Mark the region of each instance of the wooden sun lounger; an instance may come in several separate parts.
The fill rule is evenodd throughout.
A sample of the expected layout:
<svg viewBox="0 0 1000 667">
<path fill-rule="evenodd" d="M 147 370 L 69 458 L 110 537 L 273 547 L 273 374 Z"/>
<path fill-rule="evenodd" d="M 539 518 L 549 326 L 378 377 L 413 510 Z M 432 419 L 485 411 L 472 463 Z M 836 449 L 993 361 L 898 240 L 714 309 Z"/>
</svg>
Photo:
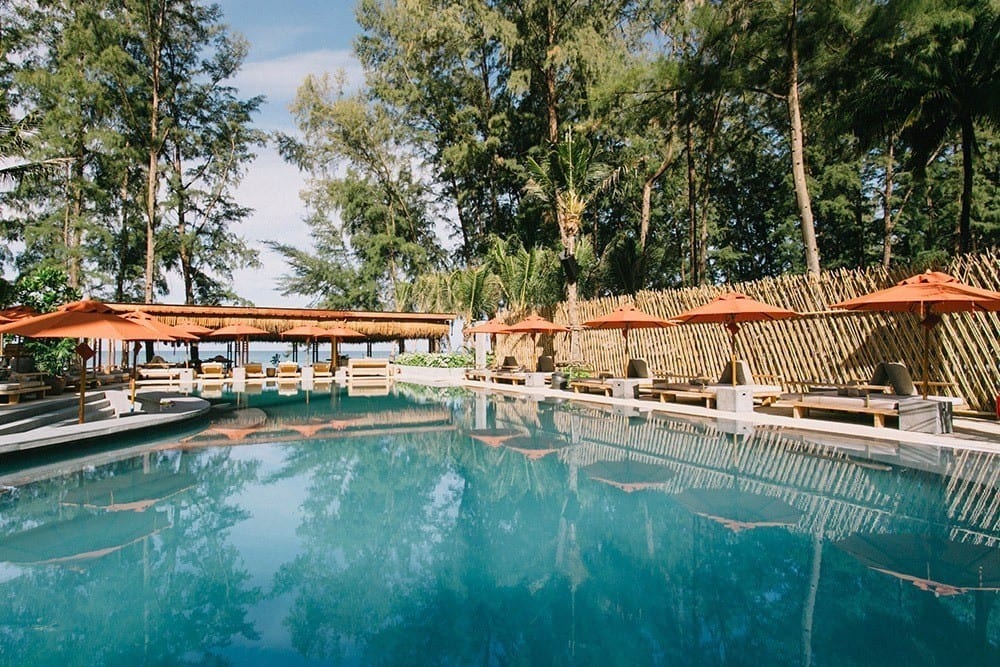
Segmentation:
<svg viewBox="0 0 1000 667">
<path fill-rule="evenodd" d="M 804 394 L 802 398 L 791 402 L 793 418 L 804 418 L 809 416 L 811 410 L 819 410 L 872 416 L 874 427 L 884 428 L 886 417 L 899 417 L 898 401 L 879 398 L 867 400 L 863 397 L 821 396 L 811 396 Z"/>
<path fill-rule="evenodd" d="M 603 379 L 593 378 L 583 378 L 569 382 L 569 386 L 573 389 L 574 393 L 598 393 L 607 396 L 612 396 L 613 387 Z"/>
<path fill-rule="evenodd" d="M 373 385 L 388 386 L 393 380 L 393 370 L 387 359 L 381 359 L 366 358 L 362 359 L 349 359 L 346 373 L 349 386 Z"/>
<path fill-rule="evenodd" d="M 296 378 L 300 377 L 300 372 L 298 364 L 295 362 L 281 362 L 278 366 L 276 374 L 276 378 Z"/>
<path fill-rule="evenodd" d="M 7 381 L 0 382 L 0 397 L 6 397 L 7 404 L 15 404 L 19 403 L 21 396 L 28 396 L 45 397 L 46 392 L 52 388 L 43 381 L 43 374 L 20 375 Z"/>
<path fill-rule="evenodd" d="M 705 407 L 710 408 L 715 408 L 716 395 L 714 391 L 708 390 L 698 390 L 694 385 L 689 389 L 658 386 L 654 385 L 646 390 L 646 393 L 662 402 L 683 402 L 693 400 L 704 403 Z"/>
<path fill-rule="evenodd" d="M 501 371 L 503 370 L 492 373 L 491 378 L 493 382 L 512 384 L 525 384 L 529 375 L 522 371 Z"/>
</svg>

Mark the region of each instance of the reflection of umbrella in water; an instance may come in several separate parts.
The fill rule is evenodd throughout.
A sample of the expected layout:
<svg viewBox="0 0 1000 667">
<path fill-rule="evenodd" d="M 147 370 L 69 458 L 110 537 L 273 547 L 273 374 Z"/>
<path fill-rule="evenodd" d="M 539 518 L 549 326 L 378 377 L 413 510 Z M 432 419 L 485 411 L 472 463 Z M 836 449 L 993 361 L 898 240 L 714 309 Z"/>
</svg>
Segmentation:
<svg viewBox="0 0 1000 667">
<path fill-rule="evenodd" d="M 591 479 L 612 485 L 627 492 L 663 486 L 675 476 L 675 472 L 663 465 L 641 462 L 629 459 L 621 461 L 600 461 L 584 467 L 583 471 Z"/>
<path fill-rule="evenodd" d="M 562 448 L 568 446 L 567 442 L 551 437 L 544 436 L 540 437 L 536 436 L 521 435 L 513 438 L 509 439 L 502 443 L 503 447 L 520 453 L 533 460 L 539 459 L 556 452 Z"/>
<path fill-rule="evenodd" d="M 50 522 L 0 539 L 0 561 L 21 564 L 37 564 L 60 563 L 93 559 L 112 553 L 153 534 L 170 524 L 161 512 L 103 512 L 94 514 L 84 513 L 70 519 Z"/>
<path fill-rule="evenodd" d="M 850 554 L 870 568 L 911 582 L 919 588 L 933 592 L 937 595 L 951 595 L 973 591 L 1000 591 L 1000 548 L 957 542 L 937 537 L 913 534 L 856 534 L 834 544 L 839 548 Z"/>
<path fill-rule="evenodd" d="M 167 470 L 144 473 L 140 469 L 126 473 L 114 475 L 70 490 L 64 494 L 61 502 L 65 505 L 76 505 L 94 509 L 99 508 L 111 511 L 142 511 L 158 502 L 178 494 L 196 485 L 197 481 L 195 475 L 188 473 L 177 473 Z"/>
<path fill-rule="evenodd" d="M 793 525 L 800 519 L 802 512 L 779 498 L 762 495 L 733 488 L 687 489 L 673 497 L 693 513 L 718 522 L 734 531 L 760 527 Z"/>
<path fill-rule="evenodd" d="M 467 432 L 469 436 L 491 447 L 498 447 L 508 440 L 512 438 L 525 435 L 525 431 L 509 428 L 494 428 L 492 429 L 473 429 Z"/>
</svg>

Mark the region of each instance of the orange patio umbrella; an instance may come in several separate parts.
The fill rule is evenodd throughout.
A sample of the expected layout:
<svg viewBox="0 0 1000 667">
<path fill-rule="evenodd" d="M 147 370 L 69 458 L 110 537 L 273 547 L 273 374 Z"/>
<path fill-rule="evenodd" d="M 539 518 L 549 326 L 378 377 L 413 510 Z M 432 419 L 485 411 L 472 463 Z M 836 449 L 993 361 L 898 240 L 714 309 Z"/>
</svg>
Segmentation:
<svg viewBox="0 0 1000 667">
<path fill-rule="evenodd" d="M 179 327 L 167 324 L 162 321 L 143 311 L 136 310 L 123 313 L 122 317 L 139 323 L 151 330 L 157 340 L 170 340 L 189 343 L 199 340 L 197 335 L 190 333 Z M 136 367 L 136 360 L 138 353 L 138 349 L 133 350 L 132 367 Z"/>
<path fill-rule="evenodd" d="M 625 349 L 626 355 L 624 376 L 628 375 L 628 362 L 630 355 L 628 341 L 628 334 L 631 329 L 646 328 L 662 328 L 676 325 L 675 323 L 646 313 L 637 309 L 632 305 L 624 305 L 611 312 L 599 317 L 584 322 L 583 326 L 593 329 L 621 329 L 625 340 Z"/>
<path fill-rule="evenodd" d="M 533 341 L 537 342 L 537 334 L 541 333 L 546 334 L 551 334 L 569 332 L 569 328 L 559 324 L 554 323 L 536 314 L 529 316 L 522 320 L 514 324 L 507 326 L 504 330 L 498 333 L 515 334 L 515 333 L 526 334 L 532 334 Z"/>
<path fill-rule="evenodd" d="M 531 315 L 516 323 L 508 326 L 502 331 L 497 333 L 529 333 L 535 335 L 541 333 L 552 334 L 566 332 L 570 331 L 568 327 L 554 323 L 538 315 Z"/>
<path fill-rule="evenodd" d="M 314 341 L 319 338 L 328 336 L 328 330 L 317 325 L 300 325 L 284 331 L 280 334 L 282 338 L 291 338 L 302 339 L 306 341 L 307 345 L 311 346 Z"/>
<path fill-rule="evenodd" d="M 187 322 L 181 322 L 173 326 L 190 334 L 200 337 L 211 333 L 213 329 L 195 323 Z"/>
<path fill-rule="evenodd" d="M 169 336 L 159 336 L 141 324 L 117 315 L 115 311 L 99 301 L 85 299 L 64 305 L 52 312 L 25 318 L 0 326 L 0 332 L 35 338 L 64 338 L 126 340 L 174 340 Z M 85 422 L 86 357 L 83 360 L 80 387 L 79 423 Z M 89 349 L 78 348 L 79 353 L 89 353 Z"/>
<path fill-rule="evenodd" d="M 327 335 L 331 337 L 331 357 L 334 367 L 337 367 L 339 360 L 339 343 L 340 339 L 351 338 L 364 338 L 365 334 L 341 325 L 327 328 Z"/>
<path fill-rule="evenodd" d="M 917 314 L 921 317 L 921 324 L 924 328 L 923 341 L 923 397 L 927 398 L 929 383 L 929 361 L 930 331 L 941 321 L 940 314 L 950 312 L 1000 311 L 1000 293 L 967 285 L 950 275 L 942 272 L 928 271 L 905 279 L 894 286 L 834 304 L 832 308 L 882 312 L 907 312 Z"/>
<path fill-rule="evenodd" d="M 465 335 L 476 334 L 487 334 L 494 335 L 500 333 L 508 333 L 508 325 L 504 324 L 499 318 L 493 318 L 487 321 L 464 329 L 463 332 Z"/>
<path fill-rule="evenodd" d="M 198 336 L 183 329 L 177 326 L 169 325 L 162 321 L 143 311 L 131 311 L 121 314 L 123 318 L 136 322 L 149 329 L 157 340 L 193 341 L 198 340 Z"/>
<path fill-rule="evenodd" d="M 684 324 L 693 323 L 723 323 L 730 334 L 731 344 L 732 383 L 735 387 L 737 383 L 736 358 L 736 337 L 742 323 L 779 320 L 801 317 L 796 312 L 761 302 L 743 294 L 735 292 L 729 292 L 720 295 L 710 302 L 672 317 L 673 321 Z"/>
<path fill-rule="evenodd" d="M 260 336 L 269 335 L 270 332 L 250 325 L 240 323 L 226 326 L 217 329 L 206 335 L 207 337 L 220 339 L 233 340 L 236 342 L 236 359 L 238 363 L 245 364 L 249 356 L 249 338 L 253 336 Z"/>
</svg>

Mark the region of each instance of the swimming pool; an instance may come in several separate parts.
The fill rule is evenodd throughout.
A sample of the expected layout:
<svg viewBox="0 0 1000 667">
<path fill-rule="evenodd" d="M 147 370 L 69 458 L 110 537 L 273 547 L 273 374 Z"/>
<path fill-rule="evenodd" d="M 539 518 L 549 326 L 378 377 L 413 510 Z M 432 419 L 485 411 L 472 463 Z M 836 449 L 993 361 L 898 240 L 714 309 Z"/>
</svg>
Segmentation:
<svg viewBox="0 0 1000 667">
<path fill-rule="evenodd" d="M 156 442 L 127 441 L 99 449 L 2 461 L 0 511 L 0 663 L 14 665 L 218 663 L 240 665 L 399 664 L 780 664 L 851 665 L 999 663 L 997 456 L 802 438 L 793 434 L 516 397 L 400 385 L 388 397 L 329 395 L 240 397 L 238 408 L 195 426 L 162 434 Z"/>
</svg>

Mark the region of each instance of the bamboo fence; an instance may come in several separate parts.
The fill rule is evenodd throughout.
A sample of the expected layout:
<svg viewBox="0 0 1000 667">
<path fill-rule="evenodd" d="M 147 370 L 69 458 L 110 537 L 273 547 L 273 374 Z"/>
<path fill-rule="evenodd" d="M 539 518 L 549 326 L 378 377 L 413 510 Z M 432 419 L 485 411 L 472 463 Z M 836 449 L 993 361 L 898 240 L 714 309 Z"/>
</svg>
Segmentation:
<svg viewBox="0 0 1000 667">
<path fill-rule="evenodd" d="M 600 316 L 627 302 L 648 313 L 667 319 L 691 308 L 702 305 L 725 291 L 735 290 L 762 301 L 804 314 L 800 319 L 743 325 L 737 340 L 738 357 L 748 360 L 754 376 L 774 376 L 787 391 L 795 391 L 810 383 L 837 383 L 869 379 L 878 361 L 902 361 L 916 380 L 922 378 L 923 330 L 916 315 L 831 310 L 829 305 L 887 287 L 917 272 L 911 268 L 878 268 L 826 271 L 816 283 L 801 275 L 790 275 L 722 286 L 705 286 L 662 291 L 641 291 L 633 297 L 608 297 L 580 302 L 580 322 Z M 1000 390 L 1000 313 L 947 313 L 931 335 L 929 380 L 951 384 L 939 393 L 964 397 L 973 410 L 993 413 Z M 629 335 L 630 356 L 645 358 L 652 369 L 681 377 L 717 377 L 730 357 L 730 339 L 723 325 L 696 324 L 657 329 L 633 329 Z M 582 360 L 569 360 L 569 335 L 542 336 L 512 335 L 498 337 L 497 356 L 513 354 L 522 363 L 531 363 L 541 354 L 553 354 L 558 361 L 585 363 L 595 370 L 621 374 L 626 358 L 623 335 L 617 330 L 585 330 L 580 332 Z M 959 257 L 942 269 L 969 285 L 1000 291 L 1000 253 L 995 251 Z M 552 313 L 543 313 L 559 323 L 569 324 L 565 302 Z"/>
</svg>

